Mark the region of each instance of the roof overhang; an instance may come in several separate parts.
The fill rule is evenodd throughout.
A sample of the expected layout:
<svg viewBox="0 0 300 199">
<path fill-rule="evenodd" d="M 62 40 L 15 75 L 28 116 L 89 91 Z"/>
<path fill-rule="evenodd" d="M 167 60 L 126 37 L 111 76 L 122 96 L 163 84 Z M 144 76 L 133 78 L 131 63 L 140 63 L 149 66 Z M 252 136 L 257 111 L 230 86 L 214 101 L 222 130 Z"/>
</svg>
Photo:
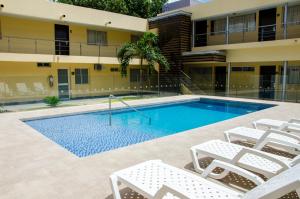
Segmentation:
<svg viewBox="0 0 300 199">
<path fill-rule="evenodd" d="M 192 16 L 192 13 L 187 12 L 182 10 L 177 10 L 177 11 L 166 13 L 168 14 L 157 15 L 159 16 L 153 17 L 148 19 L 149 22 L 155 21 L 167 18 L 177 16 L 179 15 Z"/>
<path fill-rule="evenodd" d="M 226 52 L 224 51 L 220 51 L 214 50 L 212 51 L 199 51 L 183 52 L 182 54 L 182 58 L 184 63 L 202 62 L 226 62 Z"/>
</svg>

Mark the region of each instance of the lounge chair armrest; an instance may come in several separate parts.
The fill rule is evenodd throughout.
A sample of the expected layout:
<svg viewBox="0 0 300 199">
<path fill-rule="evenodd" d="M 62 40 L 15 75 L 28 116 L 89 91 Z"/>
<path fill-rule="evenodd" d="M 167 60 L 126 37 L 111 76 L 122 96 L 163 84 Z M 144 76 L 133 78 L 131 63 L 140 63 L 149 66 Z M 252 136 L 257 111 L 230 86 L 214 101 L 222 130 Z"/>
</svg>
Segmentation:
<svg viewBox="0 0 300 199">
<path fill-rule="evenodd" d="M 284 123 L 284 124 L 280 126 L 279 130 L 287 130 L 291 132 L 298 133 L 300 133 L 300 125 L 299 123 L 295 124 L 297 123 Z M 298 129 L 297 130 L 293 129 L 291 129 L 291 127 L 294 128 Z"/>
<path fill-rule="evenodd" d="M 249 148 L 244 147 L 237 155 L 233 158 L 232 163 L 233 164 L 237 163 L 245 154 L 250 154 L 255 155 L 261 157 L 278 164 L 283 168 L 278 171 L 278 172 L 282 172 L 281 171 L 289 168 L 289 165 L 288 165 L 280 160 L 272 156 L 267 154 L 260 151 Z"/>
<path fill-rule="evenodd" d="M 270 129 L 268 130 L 264 133 L 264 135 L 256 142 L 261 142 L 268 137 L 271 133 L 276 134 L 282 135 L 286 137 L 294 139 L 300 142 L 300 137 L 294 134 L 288 133 L 280 130 L 274 129 Z M 279 139 L 278 141 L 280 141 Z"/>
<path fill-rule="evenodd" d="M 167 185 L 163 185 L 156 193 L 154 197 L 154 199 L 161 199 L 165 196 L 166 196 L 167 193 L 169 193 L 180 198 L 181 199 L 189 199 L 189 198 L 186 193 L 184 193 L 180 191 L 177 191 L 181 189 L 177 188 Z"/>
<path fill-rule="evenodd" d="M 218 160 L 213 160 L 213 161 L 204 171 L 201 175 L 205 178 L 212 174 L 214 169 L 215 169 L 218 167 L 222 168 L 226 170 L 226 173 L 231 172 L 235 173 L 248 179 L 255 183 L 257 185 L 259 185 L 265 182 L 263 179 L 253 173 L 250 172 L 244 169 L 234 165 Z M 215 175 L 214 173 L 213 175 Z"/>
</svg>

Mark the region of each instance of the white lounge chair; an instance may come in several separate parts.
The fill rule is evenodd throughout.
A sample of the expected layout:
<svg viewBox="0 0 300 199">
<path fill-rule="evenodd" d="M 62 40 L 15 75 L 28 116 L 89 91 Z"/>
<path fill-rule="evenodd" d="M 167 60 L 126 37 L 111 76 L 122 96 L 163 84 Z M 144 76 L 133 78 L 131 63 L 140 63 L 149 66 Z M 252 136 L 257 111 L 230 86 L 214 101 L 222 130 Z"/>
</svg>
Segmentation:
<svg viewBox="0 0 300 199">
<path fill-rule="evenodd" d="M 259 119 L 261 120 L 254 121 L 253 124 L 254 128 L 258 129 L 260 127 L 267 128 L 271 128 L 286 131 L 290 131 L 298 133 L 300 133 L 300 119 L 292 119 L 288 121 L 275 120 L 271 119 Z"/>
<path fill-rule="evenodd" d="M 249 142 L 256 143 L 254 147 L 256 149 L 261 150 L 264 146 L 269 145 L 279 147 L 284 149 L 292 153 L 299 152 L 300 150 L 300 137 L 296 135 L 282 131 L 273 129 L 268 129 L 267 131 L 245 127 L 237 127 L 232 129 L 231 129 L 224 132 L 225 140 L 228 142 L 232 142 L 232 138 L 235 139 L 233 138 L 243 139 Z"/>
<path fill-rule="evenodd" d="M 28 89 L 27 85 L 24 83 L 16 83 L 16 85 L 17 91 L 19 95 L 31 95 L 32 93 L 32 91 Z"/>
<path fill-rule="evenodd" d="M 198 160 L 198 156 L 210 157 L 214 159 L 220 160 L 243 168 L 254 172 L 262 174 L 266 177 L 269 178 L 299 163 L 300 161 L 300 155 L 292 159 L 277 155 L 265 152 L 235 144 L 219 140 L 212 140 L 192 147 L 190 151 L 191 151 L 192 158 L 195 170 L 200 173 L 201 173 L 205 170 L 200 167 Z M 218 179 L 223 177 L 218 175 L 214 176 L 210 176 Z M 223 174 L 226 175 L 226 173 Z"/>
<path fill-rule="evenodd" d="M 8 84 L 4 83 L 5 82 L 0 82 L 0 96 L 12 96 L 13 94 L 11 90 L 9 89 Z"/>
<path fill-rule="evenodd" d="M 45 95 L 47 92 L 47 90 L 46 90 L 41 82 L 34 82 L 33 85 L 36 93 L 43 95 Z"/>
<path fill-rule="evenodd" d="M 114 199 L 121 199 L 118 183 L 123 183 L 124 185 L 141 194 L 148 199 L 199 199 L 207 198 L 232 199 L 269 199 L 278 198 L 287 194 L 293 191 L 297 191 L 300 195 L 300 164 L 272 178 L 266 182 L 257 182 L 258 186 L 251 190 L 245 193 L 230 189 L 218 183 L 212 182 L 191 173 L 166 164 L 159 160 L 152 160 L 113 173 L 110 178 Z"/>
</svg>

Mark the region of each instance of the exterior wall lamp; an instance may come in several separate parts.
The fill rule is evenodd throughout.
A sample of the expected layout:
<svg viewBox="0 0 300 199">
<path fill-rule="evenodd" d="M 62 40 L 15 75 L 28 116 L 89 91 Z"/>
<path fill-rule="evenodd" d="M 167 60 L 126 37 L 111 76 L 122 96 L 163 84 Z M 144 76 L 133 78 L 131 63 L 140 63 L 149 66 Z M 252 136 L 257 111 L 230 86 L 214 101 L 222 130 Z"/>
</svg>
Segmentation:
<svg viewBox="0 0 300 199">
<path fill-rule="evenodd" d="M 64 14 L 60 16 L 60 20 L 64 20 L 62 19 L 66 18 L 66 15 Z"/>
<path fill-rule="evenodd" d="M 109 25 L 113 22 L 109 21 L 105 23 L 105 26 Z"/>
</svg>

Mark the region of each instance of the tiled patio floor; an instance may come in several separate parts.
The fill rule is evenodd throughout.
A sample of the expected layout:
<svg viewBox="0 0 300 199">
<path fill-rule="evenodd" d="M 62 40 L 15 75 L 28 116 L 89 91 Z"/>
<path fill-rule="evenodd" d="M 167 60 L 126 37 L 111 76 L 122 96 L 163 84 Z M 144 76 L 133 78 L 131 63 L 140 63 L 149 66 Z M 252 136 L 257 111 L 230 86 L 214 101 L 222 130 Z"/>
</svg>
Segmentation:
<svg viewBox="0 0 300 199">
<path fill-rule="evenodd" d="M 265 102 L 279 105 L 272 108 L 249 114 L 200 128 L 146 142 L 83 158 L 79 158 L 59 146 L 19 120 L 21 118 L 41 117 L 45 116 L 61 114 L 68 114 L 106 109 L 108 104 L 97 104 L 41 110 L 0 114 L 0 198 L 44 199 L 49 198 L 70 198 L 74 199 L 95 198 L 99 199 L 112 198 L 109 180 L 109 175 L 115 171 L 149 159 L 161 159 L 165 162 L 181 168 L 190 169 L 191 161 L 189 152 L 189 148 L 194 145 L 212 139 L 223 139 L 223 131 L 237 126 L 251 126 L 251 121 L 262 118 L 271 118 L 285 120 L 292 118 L 300 118 L 300 104 L 275 102 Z M 130 105 L 141 105 L 151 103 L 157 103 L 198 98 L 202 96 L 178 96 L 171 97 L 147 99 L 130 101 Z M 231 100 L 258 102 L 264 101 L 238 99 L 233 99 Z M 131 198 L 127 188 L 125 192 L 124 198 Z M 113 107 L 121 107 L 121 103 L 114 103 Z M 141 198 L 139 195 L 134 198 Z"/>
</svg>

